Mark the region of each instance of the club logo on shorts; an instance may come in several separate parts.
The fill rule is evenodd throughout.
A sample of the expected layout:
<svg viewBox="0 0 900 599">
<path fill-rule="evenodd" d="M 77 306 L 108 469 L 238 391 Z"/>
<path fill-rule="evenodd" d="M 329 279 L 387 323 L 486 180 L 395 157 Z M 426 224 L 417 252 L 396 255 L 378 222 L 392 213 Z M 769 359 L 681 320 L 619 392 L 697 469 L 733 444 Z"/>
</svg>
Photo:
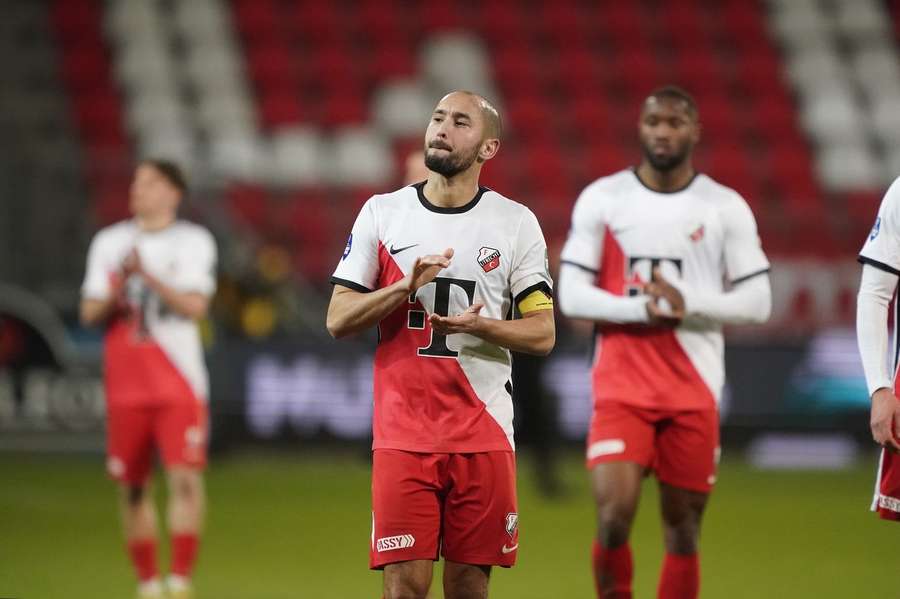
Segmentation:
<svg viewBox="0 0 900 599">
<path fill-rule="evenodd" d="M 506 531 L 511 538 L 515 535 L 518 525 L 518 514 L 514 512 L 512 513 L 508 513 L 505 518 L 506 522 Z"/>
<path fill-rule="evenodd" d="M 109 473 L 112 477 L 117 478 L 123 476 L 125 472 L 125 465 L 123 460 L 115 456 L 110 456 L 107 461 L 107 469 Z"/>
<path fill-rule="evenodd" d="M 203 444 L 205 435 L 201 426 L 191 426 L 186 429 L 184 434 L 186 443 L 191 446 L 198 446 Z"/>
<path fill-rule="evenodd" d="M 376 542 L 376 548 L 378 552 L 383 552 L 413 547 L 415 543 L 415 539 L 413 535 L 409 534 L 403 534 L 389 537 L 379 538 Z"/>
<path fill-rule="evenodd" d="M 500 258 L 501 256 L 500 251 L 494 248 L 486 247 L 481 247 L 477 259 L 479 264 L 485 273 L 487 273 L 495 269 L 500 266 Z"/>
</svg>

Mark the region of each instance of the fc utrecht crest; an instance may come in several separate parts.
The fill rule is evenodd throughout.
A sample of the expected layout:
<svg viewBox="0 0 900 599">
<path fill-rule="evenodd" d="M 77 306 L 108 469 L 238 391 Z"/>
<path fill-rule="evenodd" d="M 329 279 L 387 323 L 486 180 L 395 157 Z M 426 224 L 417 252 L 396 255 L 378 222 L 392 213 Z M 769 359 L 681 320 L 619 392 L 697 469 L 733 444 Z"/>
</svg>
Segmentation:
<svg viewBox="0 0 900 599">
<path fill-rule="evenodd" d="M 487 273 L 495 269 L 500 266 L 500 259 L 501 255 L 498 249 L 487 247 L 481 247 L 478 256 L 477 261 L 485 273 Z"/>
<path fill-rule="evenodd" d="M 514 537 L 516 531 L 518 526 L 518 514 L 514 512 L 506 514 L 506 531 L 510 537 Z"/>
</svg>

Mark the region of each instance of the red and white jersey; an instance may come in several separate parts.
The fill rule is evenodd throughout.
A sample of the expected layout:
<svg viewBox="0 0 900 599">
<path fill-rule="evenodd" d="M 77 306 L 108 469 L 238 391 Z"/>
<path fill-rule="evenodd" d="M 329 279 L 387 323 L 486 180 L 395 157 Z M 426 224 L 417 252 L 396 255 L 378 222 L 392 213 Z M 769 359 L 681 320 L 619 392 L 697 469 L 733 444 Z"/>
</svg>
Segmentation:
<svg viewBox="0 0 900 599">
<path fill-rule="evenodd" d="M 768 271 L 770 265 L 762 250 L 753 213 L 738 193 L 699 173 L 685 188 L 671 193 L 659 193 L 646 187 L 630 168 L 593 182 L 582 193 L 575 204 L 570 234 L 561 254 L 561 261 L 595 273 L 597 287 L 617 296 L 641 295 L 654 267 L 659 266 L 665 279 L 680 280 L 699 292 L 723 293 L 726 279 L 733 284 Z M 724 347 L 721 326 L 696 319 L 686 319 L 675 331 L 636 325 L 599 325 L 592 376 L 595 401 L 611 400 L 649 408 L 672 409 L 707 409 L 716 405 L 724 384 Z"/>
<path fill-rule="evenodd" d="M 196 398 L 204 401 L 208 396 L 208 379 L 198 327 L 195 321 L 170 311 L 156 294 L 145 285 L 140 277 L 132 275 L 125 283 L 125 294 L 129 310 L 116 313 L 108 324 L 104 341 L 104 374 L 108 401 L 112 403 L 135 404 L 174 400 L 185 395 L 186 385 Z M 134 220 L 128 220 L 106 227 L 96 234 L 90 246 L 82 294 L 85 299 L 107 300 L 110 296 L 113 280 L 120 275 L 123 262 L 132 249 L 136 249 L 145 270 L 167 285 L 183 292 L 196 292 L 210 297 L 215 291 L 216 244 L 212 235 L 203 227 L 180 220 L 162 230 L 151 232 L 142 231 Z"/>
<path fill-rule="evenodd" d="M 374 363 L 374 388 L 373 447 L 436 453 L 456 453 L 513 450 L 513 407 L 511 399 L 511 356 L 508 350 L 468 334 L 435 335 L 428 321 L 428 314 L 456 315 L 475 303 L 485 304 L 480 315 L 496 319 L 511 318 L 513 305 L 539 288 L 550 294 L 552 282 L 548 271 L 546 245 L 536 217 L 528 208 L 482 186 L 472 200 L 459 208 L 441 208 L 430 203 L 423 194 L 424 182 L 388 194 L 372 196 L 362 208 L 331 282 L 364 292 L 389 286 L 410 272 L 416 257 L 442 253 L 447 247 L 455 250 L 451 265 L 379 324 L 379 340 Z"/>
</svg>

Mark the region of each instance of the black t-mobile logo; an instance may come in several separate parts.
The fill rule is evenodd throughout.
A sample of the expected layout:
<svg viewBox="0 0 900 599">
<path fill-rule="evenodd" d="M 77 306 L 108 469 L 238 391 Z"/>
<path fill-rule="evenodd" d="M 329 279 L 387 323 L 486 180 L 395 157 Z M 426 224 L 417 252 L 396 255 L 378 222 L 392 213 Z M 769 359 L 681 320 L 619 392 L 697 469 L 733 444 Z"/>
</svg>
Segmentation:
<svg viewBox="0 0 900 599">
<path fill-rule="evenodd" d="M 433 282 L 435 289 L 433 313 L 443 316 L 449 316 L 450 295 L 452 287 L 456 286 L 466 293 L 467 299 L 467 306 L 471 306 L 474 301 L 476 282 L 472 280 L 466 280 L 440 277 L 436 277 Z M 451 350 L 447 347 L 446 335 L 432 332 L 430 344 L 426 347 L 418 348 L 417 352 L 419 356 L 456 358 L 459 352 Z M 408 310 L 408 328 L 424 330 L 426 314 L 423 310 Z M 409 303 L 414 304 L 416 300 L 416 294 L 410 294 Z"/>
<path fill-rule="evenodd" d="M 672 258 L 637 256 L 632 256 L 628 258 L 628 272 L 626 276 L 625 291 L 628 296 L 637 296 L 643 292 L 643 286 L 647 283 L 651 281 L 653 269 L 657 268 L 664 263 L 668 263 L 674 265 L 680 277 L 682 273 L 682 260 L 679 258 Z"/>
</svg>

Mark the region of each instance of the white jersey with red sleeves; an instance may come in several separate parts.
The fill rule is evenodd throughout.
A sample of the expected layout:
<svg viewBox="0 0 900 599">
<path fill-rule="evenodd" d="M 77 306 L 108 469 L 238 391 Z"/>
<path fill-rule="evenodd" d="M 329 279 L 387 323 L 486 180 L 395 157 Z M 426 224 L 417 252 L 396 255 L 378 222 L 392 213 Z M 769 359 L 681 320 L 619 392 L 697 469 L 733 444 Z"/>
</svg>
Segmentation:
<svg viewBox="0 0 900 599">
<path fill-rule="evenodd" d="M 551 293 L 545 242 L 535 215 L 524 206 L 482 186 L 472 200 L 459 208 L 440 208 L 425 199 L 422 183 L 368 199 L 358 217 L 331 282 L 364 292 L 389 286 L 410 272 L 416 257 L 442 253 L 447 247 L 455 250 L 451 265 L 380 323 L 374 367 L 373 447 L 411 451 L 464 453 L 500 450 L 509 451 L 513 448 L 513 408 L 511 398 L 511 356 L 508 350 L 467 334 L 440 335 L 433 332 L 428 321 L 428 314 L 456 315 L 474 303 L 485 304 L 480 315 L 498 320 L 511 317 L 513 304 L 538 289 Z"/>
<path fill-rule="evenodd" d="M 761 248 L 753 213 L 738 193 L 698 173 L 684 189 L 670 193 L 660 193 L 647 188 L 630 168 L 593 182 L 583 191 L 575 205 L 570 233 L 561 255 L 562 262 L 596 273 L 596 286 L 616 296 L 641 295 L 644 284 L 650 281 L 652 268 L 658 266 L 666 279 L 683 281 L 699 292 L 723 293 L 726 280 L 734 284 L 768 271 L 769 263 Z M 670 409 L 707 409 L 716 405 L 724 384 L 724 350 L 721 326 L 690 319 L 672 331 L 638 325 L 599 325 L 592 377 L 595 401 L 611 400 L 649 408 Z"/>
<path fill-rule="evenodd" d="M 122 404 L 135 404 L 177 400 L 187 392 L 204 402 L 208 396 L 208 379 L 197 323 L 173 312 L 134 274 L 125 283 L 126 306 L 114 314 L 107 326 L 104 344 L 104 374 L 108 402 Z M 212 235 L 203 227 L 180 220 L 159 231 L 142 231 L 134 220 L 128 220 L 106 227 L 96 234 L 90 246 L 82 295 L 86 299 L 107 300 L 112 292 L 113 282 L 120 274 L 123 262 L 132 249 L 136 249 L 144 269 L 164 283 L 182 292 L 196 292 L 210 297 L 215 291 L 216 244 Z"/>
</svg>

